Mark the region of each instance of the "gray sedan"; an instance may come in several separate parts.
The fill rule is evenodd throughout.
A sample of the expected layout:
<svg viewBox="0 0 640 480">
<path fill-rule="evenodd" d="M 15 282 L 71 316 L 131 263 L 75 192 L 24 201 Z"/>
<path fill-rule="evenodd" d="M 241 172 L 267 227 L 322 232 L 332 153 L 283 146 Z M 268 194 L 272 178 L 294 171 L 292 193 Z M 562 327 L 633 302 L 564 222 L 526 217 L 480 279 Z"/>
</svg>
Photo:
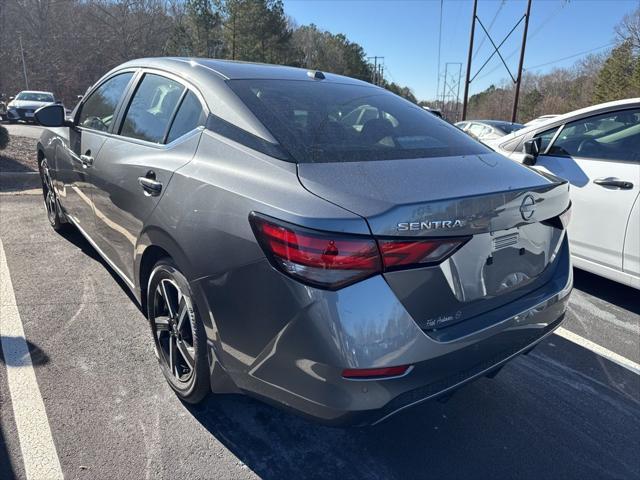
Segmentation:
<svg viewBox="0 0 640 480">
<path fill-rule="evenodd" d="M 214 60 L 169 58 L 131 61 L 107 73 L 87 93 L 68 120 L 61 106 L 49 105 L 35 112 L 37 120 L 47 128 L 37 146 L 47 217 L 55 230 L 75 226 L 128 286 L 147 315 L 160 366 L 170 386 L 184 402 L 197 402 L 210 392 L 244 392 L 329 423 L 374 424 L 407 407 L 449 393 L 477 377 L 495 374 L 506 361 L 532 348 L 561 324 L 572 284 L 566 228 L 570 203 L 567 182 L 503 158 L 423 109 L 368 83 L 317 71 Z"/>
</svg>

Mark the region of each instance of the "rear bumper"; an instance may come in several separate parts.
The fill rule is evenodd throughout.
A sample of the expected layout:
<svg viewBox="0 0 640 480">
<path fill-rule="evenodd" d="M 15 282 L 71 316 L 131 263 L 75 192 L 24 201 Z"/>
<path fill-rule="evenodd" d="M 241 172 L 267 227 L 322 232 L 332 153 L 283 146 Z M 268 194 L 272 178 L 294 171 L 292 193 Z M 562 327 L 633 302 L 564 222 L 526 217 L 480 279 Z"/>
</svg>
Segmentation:
<svg viewBox="0 0 640 480">
<path fill-rule="evenodd" d="M 217 307 L 212 312 L 212 326 L 208 332 L 215 354 L 236 386 L 244 392 L 333 425 L 378 423 L 409 407 L 446 393 L 492 371 L 539 342 L 562 323 L 573 281 L 569 254 L 565 239 L 553 278 L 542 290 L 522 301 L 502 307 L 491 315 L 499 315 L 500 320 L 477 330 L 443 341 L 425 333 L 407 312 L 381 275 L 335 292 L 329 292 L 305 287 L 275 271 L 265 262 L 250 265 L 230 274 L 200 281 L 197 290 L 202 293 L 201 301 Z M 377 380 L 355 380 L 342 378 L 343 368 L 371 368 L 411 364 L 411 370 L 402 377 Z"/>
</svg>

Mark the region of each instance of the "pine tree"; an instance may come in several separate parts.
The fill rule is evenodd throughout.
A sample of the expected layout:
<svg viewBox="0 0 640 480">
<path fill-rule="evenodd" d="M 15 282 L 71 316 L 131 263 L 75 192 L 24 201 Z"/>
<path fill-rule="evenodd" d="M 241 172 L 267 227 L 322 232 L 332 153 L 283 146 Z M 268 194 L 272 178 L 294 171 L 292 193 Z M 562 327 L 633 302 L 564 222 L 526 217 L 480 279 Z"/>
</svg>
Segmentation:
<svg viewBox="0 0 640 480">
<path fill-rule="evenodd" d="M 614 48 L 598 74 L 595 90 L 595 101 L 599 103 L 626 98 L 632 95 L 633 90 L 633 80 L 636 61 L 633 56 L 631 41 L 627 40 Z"/>
</svg>

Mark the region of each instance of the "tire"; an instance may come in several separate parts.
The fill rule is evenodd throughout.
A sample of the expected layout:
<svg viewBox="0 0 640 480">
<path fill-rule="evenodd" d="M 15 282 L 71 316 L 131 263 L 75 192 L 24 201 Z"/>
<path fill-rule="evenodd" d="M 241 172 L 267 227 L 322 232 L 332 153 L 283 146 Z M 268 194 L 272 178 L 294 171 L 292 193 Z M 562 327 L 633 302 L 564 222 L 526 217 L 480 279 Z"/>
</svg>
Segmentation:
<svg viewBox="0 0 640 480">
<path fill-rule="evenodd" d="M 60 205 L 52 183 L 47 160 L 45 157 L 40 163 L 39 167 L 45 207 L 49 222 L 55 231 L 60 232 L 68 229 L 69 225 L 64 219 L 63 221 L 64 216 L 61 211 Z"/>
<path fill-rule="evenodd" d="M 210 391 L 210 384 L 206 336 L 203 324 L 193 301 L 193 296 L 187 280 L 170 258 L 163 258 L 155 264 L 149 279 L 146 296 L 147 314 L 160 366 L 166 380 L 181 400 L 191 404 L 196 404 L 203 400 Z"/>
</svg>

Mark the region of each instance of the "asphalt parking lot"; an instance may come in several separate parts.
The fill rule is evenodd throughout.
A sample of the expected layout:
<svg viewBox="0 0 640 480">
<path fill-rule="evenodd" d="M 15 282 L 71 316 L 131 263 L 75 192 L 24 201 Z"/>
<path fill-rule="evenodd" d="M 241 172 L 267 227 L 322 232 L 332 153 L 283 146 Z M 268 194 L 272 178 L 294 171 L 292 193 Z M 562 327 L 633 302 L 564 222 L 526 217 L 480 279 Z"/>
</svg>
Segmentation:
<svg viewBox="0 0 640 480">
<path fill-rule="evenodd" d="M 155 360 L 151 338 L 144 317 L 119 281 L 79 233 L 57 234 L 48 226 L 41 195 L 0 194 L 0 240 L 15 296 L 15 306 L 22 321 L 57 456 L 65 478 L 276 478 L 599 478 L 640 478 L 640 375 L 567 338 L 554 334 L 528 356 L 515 359 L 494 379 L 482 379 L 462 389 L 446 403 L 430 402 L 409 410 L 376 427 L 363 429 L 338 429 L 319 426 L 249 398 L 235 395 L 210 396 L 201 407 L 181 404 L 166 385 Z M 640 364 L 640 295 L 637 291 L 578 271 L 565 329 L 629 360 Z M 0 478 L 25 478 L 24 457 L 34 453 L 21 451 L 7 380 L 8 369 L 22 366 L 0 355 Z"/>
</svg>

